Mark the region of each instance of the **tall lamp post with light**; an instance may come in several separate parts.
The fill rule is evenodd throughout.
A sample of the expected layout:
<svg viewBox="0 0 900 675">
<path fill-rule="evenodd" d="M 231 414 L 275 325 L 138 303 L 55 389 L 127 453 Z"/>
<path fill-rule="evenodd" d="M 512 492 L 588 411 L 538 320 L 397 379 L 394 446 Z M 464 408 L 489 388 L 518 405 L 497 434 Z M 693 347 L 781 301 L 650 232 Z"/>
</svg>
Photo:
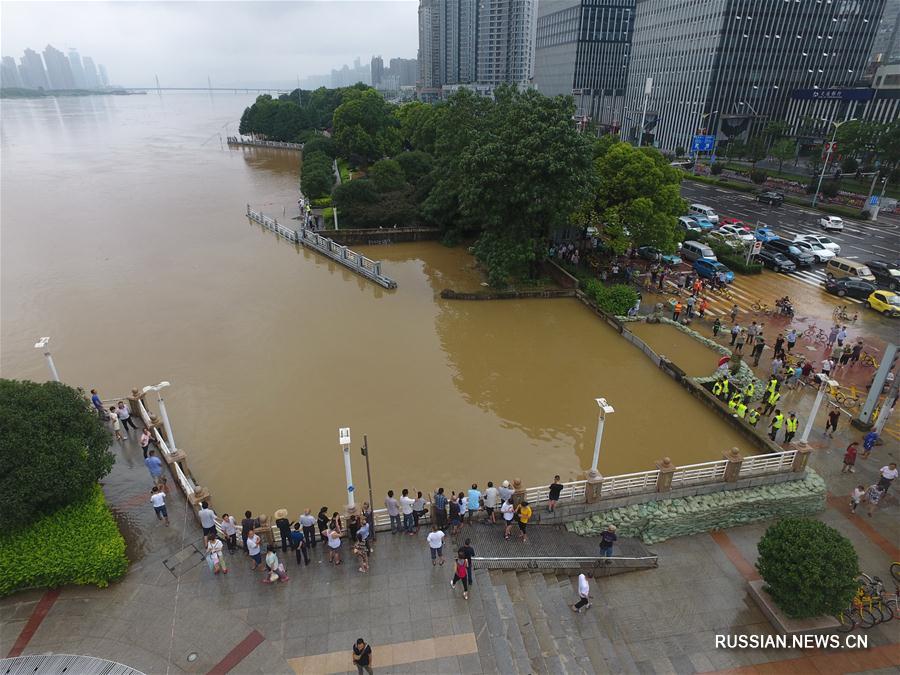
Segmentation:
<svg viewBox="0 0 900 675">
<path fill-rule="evenodd" d="M 614 412 L 614 408 L 609 404 L 605 398 L 594 399 L 599 407 L 598 425 L 595 440 L 591 470 L 595 475 L 598 471 L 599 455 L 605 420 L 605 416 Z"/>
<path fill-rule="evenodd" d="M 341 446 L 343 455 L 348 498 L 347 505 L 347 513 L 352 515 L 355 511 L 355 499 L 354 495 L 355 487 L 353 484 L 350 451 L 351 442 L 350 427 L 345 428 L 339 428 L 339 445 Z"/>
<path fill-rule="evenodd" d="M 799 440 L 799 444 L 807 444 L 811 432 L 814 425 L 817 414 L 820 407 L 826 391 L 830 387 L 836 387 L 840 384 L 835 380 L 820 375 L 820 385 L 814 403 Z"/>
<path fill-rule="evenodd" d="M 34 344 L 34 348 L 43 350 L 43 353 L 46 358 L 53 380 L 60 383 L 60 379 L 49 348 L 50 336 L 44 336 L 39 339 L 39 341 Z"/>
<path fill-rule="evenodd" d="M 831 120 L 830 124 L 834 125 L 834 130 L 831 142 L 827 150 L 826 156 L 818 182 L 817 187 L 812 200 L 812 206 L 815 207 L 817 202 L 818 196 L 827 167 L 833 152 L 837 133 L 840 126 L 847 123 L 856 121 L 856 117 L 850 119 L 838 122 Z"/>
<path fill-rule="evenodd" d="M 164 400 L 161 394 L 161 390 L 170 386 L 169 381 L 163 381 L 156 385 L 145 386 L 142 391 L 144 395 L 152 391 L 156 393 L 159 406 L 160 414 L 162 418 L 164 427 L 167 435 L 170 452 L 175 453 L 177 448 L 172 429 L 168 416 Z"/>
</svg>

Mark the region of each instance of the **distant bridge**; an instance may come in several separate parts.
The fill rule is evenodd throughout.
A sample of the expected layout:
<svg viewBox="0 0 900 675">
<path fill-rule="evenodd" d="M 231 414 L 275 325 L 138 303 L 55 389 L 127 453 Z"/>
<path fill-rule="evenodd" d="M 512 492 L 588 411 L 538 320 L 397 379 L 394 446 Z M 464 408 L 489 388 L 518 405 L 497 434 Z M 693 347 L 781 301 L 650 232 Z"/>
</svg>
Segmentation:
<svg viewBox="0 0 900 675">
<path fill-rule="evenodd" d="M 209 91 L 232 92 L 236 93 L 240 92 L 247 93 L 253 92 L 258 93 L 290 93 L 291 90 L 274 88 L 222 87 L 165 87 L 150 86 L 146 87 L 122 87 L 127 91 L 151 91 L 155 90 L 160 91 Z"/>
</svg>

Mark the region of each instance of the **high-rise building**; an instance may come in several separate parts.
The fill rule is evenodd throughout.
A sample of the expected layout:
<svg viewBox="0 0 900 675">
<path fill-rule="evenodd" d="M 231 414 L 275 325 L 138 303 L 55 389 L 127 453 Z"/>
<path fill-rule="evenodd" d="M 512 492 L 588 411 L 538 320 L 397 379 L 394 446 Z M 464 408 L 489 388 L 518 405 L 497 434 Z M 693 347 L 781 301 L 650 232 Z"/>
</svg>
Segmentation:
<svg viewBox="0 0 900 675">
<path fill-rule="evenodd" d="M 477 19 L 478 7 L 477 0 L 441 0 L 440 5 L 441 16 L 440 45 L 441 84 L 461 84 L 474 82 L 477 76 L 476 64 L 478 24 Z"/>
<path fill-rule="evenodd" d="M 844 0 L 832 2 L 805 0 L 706 0 L 697 3 L 680 0 L 637 0 L 623 119 L 628 138 L 636 141 L 642 118 L 645 132 L 652 133 L 653 144 L 670 151 L 679 146 L 688 148 L 692 136 L 699 131 L 715 135 L 722 141 L 756 132 L 771 120 L 783 120 L 794 89 L 820 90 L 853 86 L 865 66 L 885 0 Z M 653 79 L 649 96 L 645 95 L 648 78 Z"/>
<path fill-rule="evenodd" d="M 101 86 L 96 68 L 92 58 L 87 56 L 83 58 L 84 75 L 86 87 L 90 89 L 97 89 Z"/>
<path fill-rule="evenodd" d="M 420 0 L 418 11 L 419 42 L 418 59 L 419 74 L 418 83 L 422 91 L 430 94 L 439 93 L 441 85 L 441 61 L 442 57 L 441 46 L 441 39 L 443 0 Z"/>
<path fill-rule="evenodd" d="M 99 77 L 101 86 L 104 87 L 109 87 L 109 80 L 105 66 L 102 64 L 98 64 Z"/>
<path fill-rule="evenodd" d="M 399 86 L 412 86 L 416 84 L 418 72 L 418 64 L 417 59 L 391 58 L 389 68 L 391 75 L 395 75 L 398 79 Z"/>
<path fill-rule="evenodd" d="M 521 85 L 530 85 L 533 75 L 534 53 L 537 16 L 537 0 L 481 0 L 478 13 L 477 57 L 477 83 L 495 86 L 506 82 Z"/>
<path fill-rule="evenodd" d="M 41 56 L 30 48 L 26 48 L 20 60 L 20 74 L 24 87 L 34 89 L 50 89 L 50 85 Z"/>
<path fill-rule="evenodd" d="M 12 87 L 22 87 L 23 84 L 19 74 L 15 60 L 9 56 L 3 56 L 0 62 L 0 86 L 5 88 Z"/>
<path fill-rule="evenodd" d="M 69 51 L 68 58 L 75 88 L 79 89 L 83 89 L 87 88 L 84 70 L 80 56 L 76 49 L 70 48 Z"/>
<path fill-rule="evenodd" d="M 372 86 L 376 88 L 380 88 L 384 74 L 384 63 L 381 56 L 373 56 L 370 65 Z"/>
<path fill-rule="evenodd" d="M 602 125 L 617 127 L 627 81 L 629 52 L 634 21 L 635 0 L 539 0 L 535 49 L 534 82 L 537 89 L 546 95 L 575 95 L 576 115 L 588 117 Z"/>
<path fill-rule="evenodd" d="M 76 88 L 69 60 L 66 57 L 62 52 L 48 44 L 43 51 L 44 61 L 46 63 L 47 73 L 50 83 L 51 88 L 57 90 L 67 90 Z"/>
</svg>

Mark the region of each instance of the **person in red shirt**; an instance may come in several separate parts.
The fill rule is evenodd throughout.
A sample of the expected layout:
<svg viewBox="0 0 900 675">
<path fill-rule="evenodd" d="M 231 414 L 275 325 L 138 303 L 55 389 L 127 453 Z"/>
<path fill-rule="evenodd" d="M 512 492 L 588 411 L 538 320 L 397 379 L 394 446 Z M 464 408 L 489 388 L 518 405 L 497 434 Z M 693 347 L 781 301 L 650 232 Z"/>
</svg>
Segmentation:
<svg viewBox="0 0 900 675">
<path fill-rule="evenodd" d="M 824 434 L 833 438 L 833 435 L 836 430 L 840 416 L 840 410 L 835 406 L 828 414 L 826 424 L 826 428 Z"/>
<path fill-rule="evenodd" d="M 854 467 L 857 455 L 857 450 L 858 442 L 853 442 L 848 447 L 845 453 L 841 473 L 850 472 L 850 473 L 854 472 Z"/>
</svg>

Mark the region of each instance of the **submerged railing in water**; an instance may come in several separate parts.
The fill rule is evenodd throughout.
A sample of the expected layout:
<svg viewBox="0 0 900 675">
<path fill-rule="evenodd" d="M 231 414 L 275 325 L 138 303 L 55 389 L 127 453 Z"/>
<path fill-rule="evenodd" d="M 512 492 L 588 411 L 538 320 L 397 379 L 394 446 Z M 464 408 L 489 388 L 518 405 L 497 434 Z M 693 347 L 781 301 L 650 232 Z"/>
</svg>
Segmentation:
<svg viewBox="0 0 900 675">
<path fill-rule="evenodd" d="M 297 243 L 317 251 L 338 263 L 386 288 L 393 289 L 397 287 L 396 282 L 381 272 L 381 262 L 370 259 L 310 229 L 301 226 L 297 231 L 282 224 L 275 219 L 253 210 L 247 205 L 247 217 L 251 220 L 274 232 L 278 235 L 292 242 Z"/>
<path fill-rule="evenodd" d="M 273 141 L 249 139 L 245 139 L 233 136 L 227 136 L 227 143 L 230 145 L 265 147 L 298 150 L 303 150 L 303 144 L 278 141 Z"/>
</svg>

